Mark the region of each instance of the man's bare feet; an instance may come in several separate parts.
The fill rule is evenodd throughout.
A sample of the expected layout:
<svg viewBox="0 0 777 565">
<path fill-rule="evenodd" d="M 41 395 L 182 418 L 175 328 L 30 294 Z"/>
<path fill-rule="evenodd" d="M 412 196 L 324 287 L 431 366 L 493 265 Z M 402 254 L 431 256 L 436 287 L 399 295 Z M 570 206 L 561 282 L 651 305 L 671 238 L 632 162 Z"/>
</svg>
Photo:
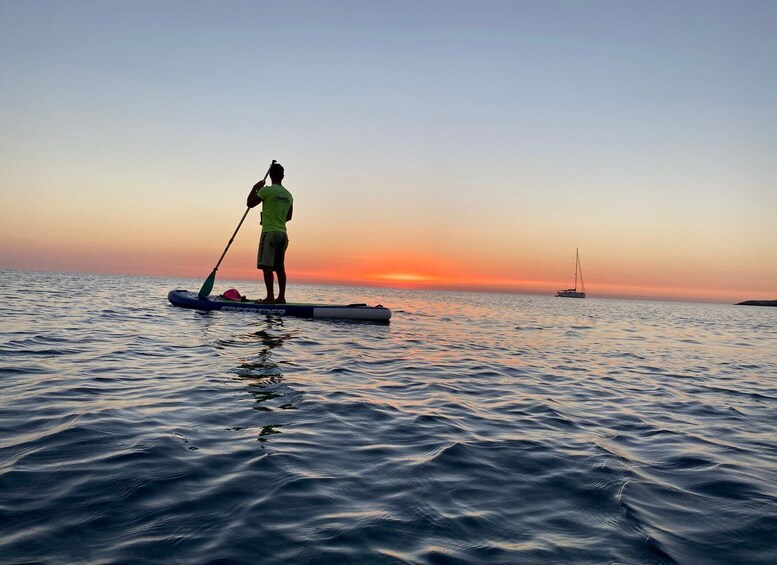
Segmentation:
<svg viewBox="0 0 777 565">
<path fill-rule="evenodd" d="M 264 298 L 266 299 L 258 300 L 257 303 L 262 304 L 274 304 L 276 303 L 274 299 L 272 298 Z"/>
</svg>

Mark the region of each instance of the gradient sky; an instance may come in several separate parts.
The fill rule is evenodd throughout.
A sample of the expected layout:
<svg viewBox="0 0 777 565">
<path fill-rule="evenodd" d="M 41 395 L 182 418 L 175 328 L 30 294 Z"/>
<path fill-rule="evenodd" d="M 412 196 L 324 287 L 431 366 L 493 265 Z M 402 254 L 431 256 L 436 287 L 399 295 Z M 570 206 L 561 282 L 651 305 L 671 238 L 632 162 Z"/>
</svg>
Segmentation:
<svg viewBox="0 0 777 565">
<path fill-rule="evenodd" d="M 296 197 L 287 267 L 291 284 L 301 281 L 552 293 L 573 283 L 575 248 L 580 249 L 588 295 L 728 301 L 777 296 L 777 1 L 664 1 L 194 2 L 0 1 L 0 268 L 207 277 L 244 212 L 246 194 L 275 158 L 287 168 L 285 184 Z M 220 268 L 219 278 L 261 278 L 255 267 L 259 212 L 253 210 Z"/>
</svg>

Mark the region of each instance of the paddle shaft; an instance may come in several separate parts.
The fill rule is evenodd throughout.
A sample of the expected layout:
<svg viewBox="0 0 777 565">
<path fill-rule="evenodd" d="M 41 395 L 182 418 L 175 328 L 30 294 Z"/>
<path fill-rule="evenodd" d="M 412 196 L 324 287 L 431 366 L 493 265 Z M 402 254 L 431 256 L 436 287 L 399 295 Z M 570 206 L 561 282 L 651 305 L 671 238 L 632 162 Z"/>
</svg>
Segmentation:
<svg viewBox="0 0 777 565">
<path fill-rule="evenodd" d="M 213 270 L 216 271 L 220 265 L 228 250 L 235 238 L 247 215 L 251 208 L 249 206 L 244 213 L 238 225 L 228 243 L 225 249 Z M 273 160 L 271 165 L 268 169 L 263 179 L 261 180 L 265 181 L 269 175 L 272 166 L 277 161 Z"/>
<path fill-rule="evenodd" d="M 237 227 L 229 241 L 226 247 L 214 268 L 214 271 L 218 269 L 221 263 L 239 230 L 247 215 L 251 208 L 247 208 L 242 217 Z"/>
</svg>

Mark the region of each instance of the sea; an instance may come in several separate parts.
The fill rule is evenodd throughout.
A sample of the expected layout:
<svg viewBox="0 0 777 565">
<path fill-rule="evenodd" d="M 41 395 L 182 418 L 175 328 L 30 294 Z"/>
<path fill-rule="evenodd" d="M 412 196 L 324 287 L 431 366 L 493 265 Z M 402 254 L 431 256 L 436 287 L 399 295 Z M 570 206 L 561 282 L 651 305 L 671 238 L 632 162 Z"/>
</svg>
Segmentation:
<svg viewBox="0 0 777 565">
<path fill-rule="evenodd" d="M 382 304 L 394 312 L 390 324 L 269 317 L 253 313 L 192 311 L 171 306 L 165 296 L 174 287 L 197 291 L 204 280 L 8 271 L 0 271 L 0 563 L 537 564 L 777 564 L 777 309 L 728 305 L 598 299 L 577 300 L 533 295 L 444 292 L 289 284 L 289 301 Z M 261 282 L 217 280 L 215 292 L 233 288 L 259 298 Z"/>
</svg>

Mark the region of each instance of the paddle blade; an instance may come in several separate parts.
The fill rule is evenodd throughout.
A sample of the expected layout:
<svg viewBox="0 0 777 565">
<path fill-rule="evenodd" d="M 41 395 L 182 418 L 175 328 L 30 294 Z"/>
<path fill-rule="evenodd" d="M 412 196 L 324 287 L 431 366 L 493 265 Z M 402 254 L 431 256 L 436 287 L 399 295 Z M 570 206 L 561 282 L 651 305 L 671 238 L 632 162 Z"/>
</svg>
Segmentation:
<svg viewBox="0 0 777 565">
<path fill-rule="evenodd" d="M 202 286 L 198 294 L 199 298 L 205 298 L 209 296 L 213 288 L 215 281 L 216 273 L 216 269 L 214 269 L 205 281 Z"/>
</svg>

